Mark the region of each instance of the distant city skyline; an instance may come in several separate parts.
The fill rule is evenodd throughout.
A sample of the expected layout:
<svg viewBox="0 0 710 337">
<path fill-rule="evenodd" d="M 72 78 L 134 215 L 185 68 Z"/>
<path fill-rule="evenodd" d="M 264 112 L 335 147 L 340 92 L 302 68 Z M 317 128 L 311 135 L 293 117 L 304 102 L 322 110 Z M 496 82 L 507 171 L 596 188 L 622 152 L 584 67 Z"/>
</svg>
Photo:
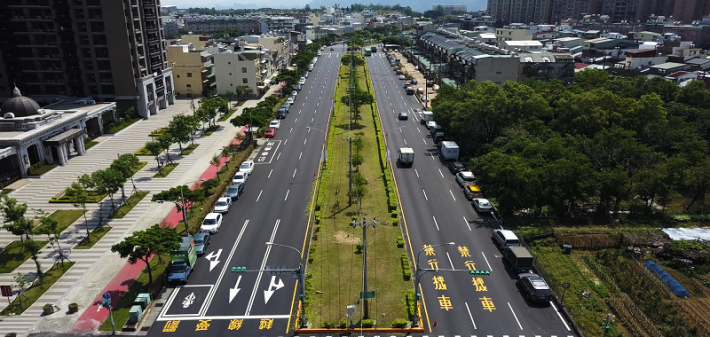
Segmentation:
<svg viewBox="0 0 710 337">
<path fill-rule="evenodd" d="M 222 9 L 231 8 L 259 8 L 266 7 L 264 3 L 257 2 L 252 0 L 246 0 L 242 2 L 231 0 L 209 0 L 205 1 L 185 0 L 170 0 L 168 1 L 163 1 L 161 5 L 174 5 L 179 8 L 202 7 Z M 269 2 L 268 7 L 275 8 L 303 8 L 307 4 L 314 2 L 323 3 L 323 1 L 303 0 L 274 0 Z M 404 1 L 381 0 L 376 3 L 381 4 L 389 4 L 393 5 L 398 3 L 403 6 L 411 6 L 416 10 L 426 10 L 430 9 L 431 3 L 422 2 L 420 5 L 416 0 L 416 4 L 410 2 Z M 456 4 L 463 4 L 468 6 L 468 10 L 472 10 L 485 9 L 486 1 L 477 0 L 465 1 L 458 0 L 449 2 L 443 0 L 441 3 L 447 4 L 451 3 Z M 347 6 L 351 3 L 369 4 L 373 2 L 369 0 L 348 0 L 342 1 L 332 0 L 332 5 L 337 3 L 343 6 Z"/>
</svg>

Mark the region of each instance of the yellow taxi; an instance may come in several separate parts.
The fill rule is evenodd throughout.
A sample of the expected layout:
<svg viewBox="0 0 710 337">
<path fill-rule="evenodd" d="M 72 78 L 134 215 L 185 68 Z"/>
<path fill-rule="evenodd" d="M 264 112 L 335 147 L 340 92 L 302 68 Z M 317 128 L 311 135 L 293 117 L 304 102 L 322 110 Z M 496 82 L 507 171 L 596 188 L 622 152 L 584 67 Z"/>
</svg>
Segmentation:
<svg viewBox="0 0 710 337">
<path fill-rule="evenodd" d="M 468 200 L 472 200 L 474 198 L 482 198 L 483 196 L 480 187 L 476 185 L 465 185 L 463 189 L 463 190 L 465 196 Z"/>
</svg>

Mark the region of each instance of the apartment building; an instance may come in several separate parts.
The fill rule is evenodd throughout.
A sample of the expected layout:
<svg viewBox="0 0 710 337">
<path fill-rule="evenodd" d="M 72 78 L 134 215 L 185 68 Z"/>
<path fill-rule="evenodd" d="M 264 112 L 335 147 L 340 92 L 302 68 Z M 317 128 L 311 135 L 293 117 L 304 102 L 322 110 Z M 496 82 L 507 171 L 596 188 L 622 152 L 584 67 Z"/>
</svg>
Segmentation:
<svg viewBox="0 0 710 337">
<path fill-rule="evenodd" d="M 532 23 L 550 23 L 552 6 L 554 0 L 489 0 L 487 6 L 487 14 L 499 19 L 505 24 L 515 22 Z"/>
<path fill-rule="evenodd" d="M 260 33 L 265 34 L 272 32 L 277 32 L 279 31 L 286 32 L 294 30 L 295 24 L 299 21 L 289 16 L 271 16 L 269 17 L 258 17 L 258 24 Z"/>
<path fill-rule="evenodd" d="M 496 41 L 499 43 L 503 41 L 516 41 L 533 40 L 533 35 L 527 33 L 526 29 L 522 28 L 497 28 L 495 33 L 496 37 Z"/>
<path fill-rule="evenodd" d="M 457 5 L 447 5 L 435 4 L 437 5 L 432 5 L 432 10 L 436 10 L 440 5 L 444 10 L 444 14 L 447 15 L 451 15 L 455 14 L 466 13 L 467 11 L 467 5 L 455 4 Z"/>
<path fill-rule="evenodd" d="M 247 94 L 252 93 L 260 95 L 266 92 L 271 81 L 269 78 L 274 73 L 275 69 L 271 55 L 267 50 L 249 50 L 248 51 L 236 52 L 229 51 L 214 55 L 215 66 L 218 70 L 217 83 L 217 90 L 220 95 L 224 95 L 228 91 L 236 92 L 236 88 L 240 86 L 247 87 Z"/>
<path fill-rule="evenodd" d="M 134 106 L 141 117 L 147 118 L 174 103 L 173 81 L 172 74 L 167 62 L 159 0 L 134 0 L 112 1 L 90 0 L 7 0 L 0 2 L 0 10 L 7 19 L 0 22 L 0 79 L 7 79 L 0 83 L 0 98 L 12 97 L 11 82 L 22 88 L 25 94 L 41 102 L 52 102 L 61 97 L 89 97 L 97 102 L 116 102 L 120 111 Z"/>
<path fill-rule="evenodd" d="M 184 18 L 184 31 L 200 33 L 217 32 L 227 29 L 233 29 L 245 33 L 254 33 L 259 31 L 259 25 L 258 18 L 254 17 L 234 16 L 221 16 L 202 15 L 198 16 L 192 16 Z"/>
<path fill-rule="evenodd" d="M 169 45 L 167 55 L 174 77 L 174 85 L 175 91 L 178 96 L 197 97 L 213 97 L 216 93 L 216 84 L 213 57 L 210 53 L 196 49 L 191 44 Z"/>
</svg>

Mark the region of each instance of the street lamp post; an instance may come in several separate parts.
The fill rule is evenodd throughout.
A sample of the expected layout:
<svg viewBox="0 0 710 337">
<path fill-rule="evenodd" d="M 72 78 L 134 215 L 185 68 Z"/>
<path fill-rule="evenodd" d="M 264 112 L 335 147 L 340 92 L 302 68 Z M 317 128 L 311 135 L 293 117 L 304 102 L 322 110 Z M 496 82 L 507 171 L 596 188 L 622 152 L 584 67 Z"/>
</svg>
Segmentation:
<svg viewBox="0 0 710 337">
<path fill-rule="evenodd" d="M 307 323 L 306 318 L 304 311 L 305 299 L 305 267 L 303 263 L 303 258 L 302 254 L 300 250 L 294 247 L 287 245 L 279 244 L 271 242 L 266 242 L 266 245 L 277 246 L 290 249 L 296 251 L 299 256 L 299 265 L 297 273 L 298 273 L 300 286 L 301 290 L 301 295 L 298 297 L 301 302 L 301 327 L 303 328 L 307 327 Z"/>
<path fill-rule="evenodd" d="M 401 127 L 397 127 L 387 130 L 385 133 L 385 138 L 387 138 L 388 133 L 391 131 L 399 129 L 401 132 L 401 128 L 406 128 L 406 126 L 399 126 Z"/>
<path fill-rule="evenodd" d="M 183 221 L 185 225 L 186 233 L 187 231 L 189 235 L 189 228 L 186 210 L 186 205 L 183 190 L 183 186 L 185 185 L 180 185 L 181 199 L 181 211 L 182 213 Z M 201 179 L 195 181 L 189 182 L 187 183 L 190 184 L 198 182 L 202 182 L 206 180 L 205 178 L 201 178 Z M 165 201 L 163 200 L 157 200 L 158 203 L 162 203 Z"/>
<path fill-rule="evenodd" d="M 363 266 L 364 270 L 363 289 L 362 297 L 364 310 L 363 311 L 363 318 L 368 320 L 369 316 L 369 304 L 368 300 L 369 298 L 367 293 L 368 291 L 367 262 L 367 234 L 366 228 L 369 226 L 376 228 L 377 223 L 374 217 L 372 222 L 368 222 L 364 219 L 360 222 L 352 221 L 351 226 L 354 228 L 358 226 L 361 226 L 363 230 Z"/>
<path fill-rule="evenodd" d="M 416 260 L 415 270 L 416 274 L 415 281 L 415 299 L 418 305 L 421 298 L 421 294 L 419 292 L 419 285 L 421 277 L 425 273 L 430 270 L 421 271 L 419 260 L 420 254 L 424 251 L 429 248 L 434 249 L 432 248 L 443 246 L 455 245 L 455 242 L 450 242 L 446 243 L 428 246 L 426 245 L 417 253 Z M 418 306 L 415 310 L 415 316 L 414 325 L 418 326 L 419 323 Z"/>
</svg>

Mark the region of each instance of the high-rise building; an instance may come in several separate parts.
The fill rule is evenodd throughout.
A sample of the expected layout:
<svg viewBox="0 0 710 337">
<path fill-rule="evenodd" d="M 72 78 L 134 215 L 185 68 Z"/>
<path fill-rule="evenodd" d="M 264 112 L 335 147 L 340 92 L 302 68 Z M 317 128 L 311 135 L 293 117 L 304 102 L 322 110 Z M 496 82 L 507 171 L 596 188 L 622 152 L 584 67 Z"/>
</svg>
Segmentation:
<svg viewBox="0 0 710 337">
<path fill-rule="evenodd" d="M 120 111 L 133 106 L 141 117 L 147 118 L 174 103 L 174 95 L 172 74 L 167 62 L 165 38 L 162 26 L 159 0 L 2 0 L 0 6 L 0 82 L 0 97 L 12 97 L 12 82 L 23 88 L 25 95 L 40 100 L 52 101 L 61 96 L 90 97 L 98 102 L 117 102 Z"/>
<path fill-rule="evenodd" d="M 488 0 L 487 13 L 497 19 L 500 19 L 504 24 L 515 23 L 550 23 L 552 5 L 554 0 Z"/>
<path fill-rule="evenodd" d="M 696 20 L 702 20 L 703 16 L 710 13 L 710 0 L 675 0 L 673 12 L 673 21 L 680 21 L 684 23 L 689 24 Z"/>
<path fill-rule="evenodd" d="M 444 13 L 447 15 L 466 13 L 467 11 L 467 5 L 446 5 L 438 4 L 436 5 L 432 5 L 432 9 L 436 11 L 436 8 L 440 6 L 444 9 Z"/>
</svg>

